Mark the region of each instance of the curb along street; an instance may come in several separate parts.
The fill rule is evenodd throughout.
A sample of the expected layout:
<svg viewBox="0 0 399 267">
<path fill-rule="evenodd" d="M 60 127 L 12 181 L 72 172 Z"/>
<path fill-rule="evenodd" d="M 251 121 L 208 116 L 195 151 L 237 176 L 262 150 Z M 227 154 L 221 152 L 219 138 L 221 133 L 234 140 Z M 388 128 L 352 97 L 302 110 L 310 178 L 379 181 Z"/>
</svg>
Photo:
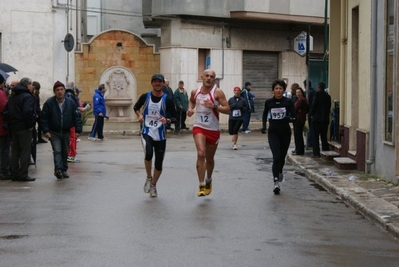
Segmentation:
<svg viewBox="0 0 399 267">
<path fill-rule="evenodd" d="M 305 156 L 295 156 L 290 153 L 287 156 L 287 162 L 298 167 L 305 172 L 307 177 L 311 180 L 316 182 L 328 191 L 336 195 L 347 204 L 351 206 L 369 220 L 373 221 L 392 234 L 395 238 L 399 238 L 399 190 L 398 186 L 394 186 L 370 177 L 363 173 L 351 170 L 338 170 L 333 164 L 319 158 L 315 159 Z"/>
</svg>

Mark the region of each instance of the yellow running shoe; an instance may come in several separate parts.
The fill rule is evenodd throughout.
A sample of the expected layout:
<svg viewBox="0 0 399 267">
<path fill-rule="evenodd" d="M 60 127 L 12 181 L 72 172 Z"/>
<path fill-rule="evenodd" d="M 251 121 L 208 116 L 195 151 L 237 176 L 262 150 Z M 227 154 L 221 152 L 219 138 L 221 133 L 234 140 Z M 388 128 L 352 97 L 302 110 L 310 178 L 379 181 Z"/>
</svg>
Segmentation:
<svg viewBox="0 0 399 267">
<path fill-rule="evenodd" d="M 205 185 L 201 185 L 200 184 L 199 189 L 197 193 L 197 196 L 200 197 L 207 195 L 205 193 Z"/>
<path fill-rule="evenodd" d="M 205 190 L 204 191 L 206 195 L 210 195 L 212 191 L 212 180 L 208 181 L 210 182 L 206 182 L 205 186 Z"/>
</svg>

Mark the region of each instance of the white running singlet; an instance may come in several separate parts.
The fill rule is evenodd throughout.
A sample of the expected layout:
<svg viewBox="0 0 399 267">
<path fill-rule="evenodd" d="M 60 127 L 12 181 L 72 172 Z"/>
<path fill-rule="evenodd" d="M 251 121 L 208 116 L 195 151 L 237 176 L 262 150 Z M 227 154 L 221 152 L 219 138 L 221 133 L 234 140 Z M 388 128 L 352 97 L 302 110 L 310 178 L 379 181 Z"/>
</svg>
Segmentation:
<svg viewBox="0 0 399 267">
<path fill-rule="evenodd" d="M 217 87 L 215 84 L 209 93 L 202 93 L 201 90 L 202 86 L 199 86 L 196 91 L 194 98 L 196 102 L 196 116 L 195 121 L 193 126 L 196 127 L 196 126 L 207 130 L 215 131 L 219 131 L 219 112 L 213 108 L 209 108 L 204 106 L 204 100 L 208 100 L 217 105 L 220 103 L 215 99 L 214 94 Z"/>
</svg>

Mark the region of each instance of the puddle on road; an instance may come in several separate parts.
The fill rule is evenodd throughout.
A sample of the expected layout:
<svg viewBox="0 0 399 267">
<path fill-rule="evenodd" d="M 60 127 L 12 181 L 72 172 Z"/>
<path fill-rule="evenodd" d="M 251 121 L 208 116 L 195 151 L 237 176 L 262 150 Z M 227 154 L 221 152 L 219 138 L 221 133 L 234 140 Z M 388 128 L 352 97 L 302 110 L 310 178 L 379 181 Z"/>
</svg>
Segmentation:
<svg viewBox="0 0 399 267">
<path fill-rule="evenodd" d="M 13 240 L 23 238 L 28 237 L 28 235 L 7 235 L 5 236 L 0 236 L 0 239 Z"/>
</svg>

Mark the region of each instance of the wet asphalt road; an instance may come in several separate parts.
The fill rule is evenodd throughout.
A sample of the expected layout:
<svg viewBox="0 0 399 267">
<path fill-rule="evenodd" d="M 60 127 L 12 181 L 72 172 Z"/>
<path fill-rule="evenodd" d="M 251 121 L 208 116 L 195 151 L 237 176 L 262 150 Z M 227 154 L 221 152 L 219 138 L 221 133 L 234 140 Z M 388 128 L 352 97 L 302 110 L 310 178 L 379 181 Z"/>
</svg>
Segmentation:
<svg viewBox="0 0 399 267">
<path fill-rule="evenodd" d="M 77 146 L 81 163 L 69 164 L 71 178 L 59 181 L 54 177 L 50 144 L 38 144 L 38 159 L 37 169 L 31 166 L 30 175 L 38 179 L 33 183 L 0 181 L 0 266 L 214 266 L 399 266 L 399 243 L 373 223 L 366 220 L 338 199 L 296 172 L 296 167 L 287 166 L 281 195 L 276 196 L 272 194 L 271 154 L 266 141 L 266 135 L 252 133 L 239 136 L 239 151 L 231 150 L 230 136 L 223 134 L 216 156 L 213 191 L 210 196 L 199 199 L 196 195 L 198 183 L 195 168 L 196 153 L 191 134 L 173 135 L 168 139 L 163 172 L 157 187 L 159 198 L 151 198 L 143 192 L 145 173 L 143 165 L 143 150 L 138 136 L 112 137 L 103 142 L 88 141 L 85 136 Z"/>
</svg>

